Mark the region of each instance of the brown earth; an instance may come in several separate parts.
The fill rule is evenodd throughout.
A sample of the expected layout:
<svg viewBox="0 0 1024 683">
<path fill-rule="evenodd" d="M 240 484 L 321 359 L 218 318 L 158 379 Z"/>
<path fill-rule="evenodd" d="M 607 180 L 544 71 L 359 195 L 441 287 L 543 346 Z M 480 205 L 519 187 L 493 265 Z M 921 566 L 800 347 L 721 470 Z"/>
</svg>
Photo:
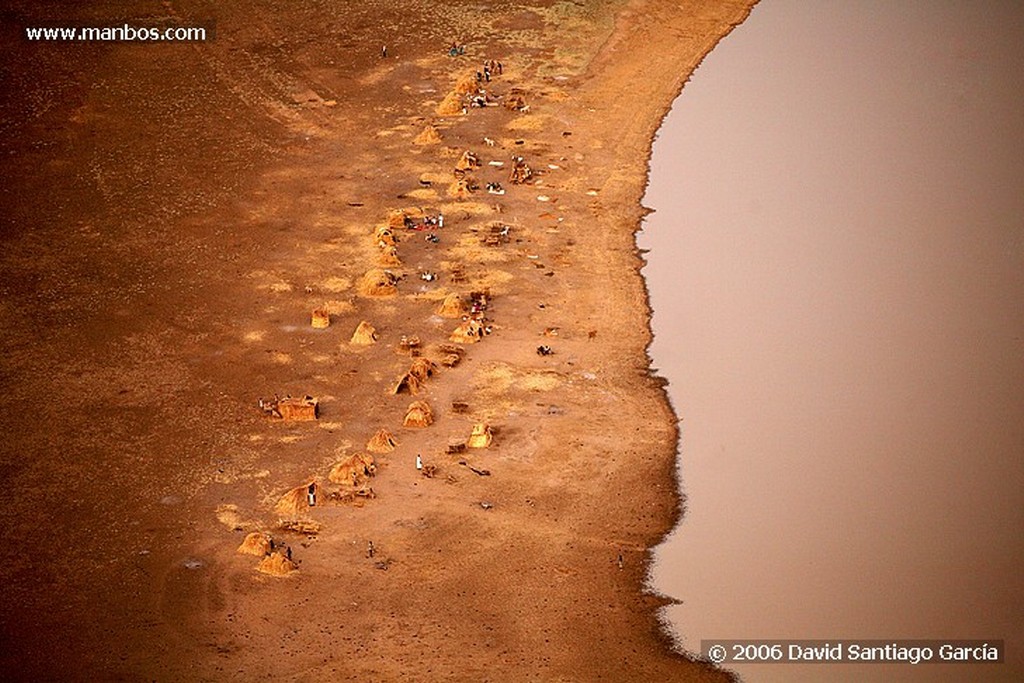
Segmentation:
<svg viewBox="0 0 1024 683">
<path fill-rule="evenodd" d="M 4 489 L 0 665 L 7 680 L 719 680 L 726 675 L 672 653 L 655 617 L 664 599 L 645 591 L 648 551 L 674 525 L 680 507 L 674 480 L 675 418 L 647 361 L 648 311 L 634 242 L 651 138 L 670 103 L 701 58 L 749 12 L 751 1 L 675 4 L 658 0 L 457 4 L 442 2 L 279 3 L 139 2 L 128 17 L 113 1 L 69 5 L 13 0 L 3 11 L 0 243 L 0 468 Z M 433 361 L 459 321 L 434 315 L 446 293 L 490 289 L 490 335 L 466 348 L 462 362 L 426 378 L 417 396 L 388 394 L 412 360 L 397 350 L 401 335 L 418 336 Z M 21 36 L 33 24 L 119 25 L 124 21 L 216 22 L 216 40 L 195 44 L 32 43 Z M 380 266 L 374 231 L 403 206 L 445 213 L 436 245 L 416 231 L 396 229 L 400 281 L 394 297 L 364 297 L 356 291 L 364 272 Z M 489 58 L 505 66 L 487 87 L 497 97 L 521 88 L 528 112 L 491 106 L 450 117 L 434 113 L 448 92 Z M 375 457 L 374 497 L 345 496 L 326 476 L 343 457 L 358 453 L 380 426 L 395 433 L 399 446 Z M 235 551 L 253 529 L 291 549 L 298 571 L 277 577 L 257 572 L 258 559 Z M 317 422 L 280 422 L 265 417 L 256 402 L 277 393 L 318 397 Z M 289 489 L 318 481 L 318 501 L 287 531 L 273 509 Z M 455 163 L 466 149 L 480 155 L 479 190 L 461 202 L 446 196 Z M 493 427 L 492 447 L 447 455 L 449 441 L 466 439 L 476 422 Z M 402 428 L 402 417 L 414 398 L 430 404 L 435 422 L 426 429 Z M 521 155 L 536 173 L 530 185 L 510 185 L 511 155 Z M 354 347 L 348 341 L 361 319 L 377 327 L 378 344 Z M 494 220 L 511 227 L 507 240 L 483 243 Z M 313 329 L 310 315 L 322 306 L 332 314 L 329 328 Z M 438 127 L 440 144 L 413 144 L 428 124 Z M 414 468 L 417 453 L 434 473 L 427 479 Z M 465 56 L 446 55 L 452 40 L 466 44 Z M 482 191 L 492 180 L 505 185 L 504 196 Z"/>
</svg>

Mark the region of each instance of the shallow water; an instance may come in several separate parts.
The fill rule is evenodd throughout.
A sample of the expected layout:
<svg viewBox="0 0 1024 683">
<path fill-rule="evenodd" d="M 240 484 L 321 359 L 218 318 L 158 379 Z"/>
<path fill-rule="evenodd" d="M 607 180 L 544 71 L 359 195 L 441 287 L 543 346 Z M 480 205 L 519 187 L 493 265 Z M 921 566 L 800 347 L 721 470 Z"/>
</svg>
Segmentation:
<svg viewBox="0 0 1024 683">
<path fill-rule="evenodd" d="M 1024 327 L 1024 5 L 1017 3 L 828 3 L 776 0 L 763 4 L 707 58 L 676 103 L 655 145 L 646 204 L 656 209 L 637 241 L 647 254 L 655 339 L 651 351 L 682 422 L 680 468 L 688 509 L 680 527 L 659 551 L 653 584 L 683 602 L 666 613 L 686 648 L 695 651 L 709 638 L 992 638 L 1008 640 L 1009 663 L 984 666 L 751 666 L 736 669 L 747 680 L 1020 680 L 1024 675 Z"/>
</svg>

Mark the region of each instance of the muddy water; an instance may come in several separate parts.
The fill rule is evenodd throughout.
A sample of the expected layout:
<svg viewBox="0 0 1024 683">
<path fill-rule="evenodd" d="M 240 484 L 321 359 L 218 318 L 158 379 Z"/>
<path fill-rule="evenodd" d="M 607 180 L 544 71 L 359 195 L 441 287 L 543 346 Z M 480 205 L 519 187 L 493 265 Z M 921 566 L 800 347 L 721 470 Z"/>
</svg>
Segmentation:
<svg viewBox="0 0 1024 683">
<path fill-rule="evenodd" d="M 653 364 L 670 380 L 669 393 L 682 422 L 679 469 L 688 510 L 680 526 L 659 552 L 652 583 L 683 602 L 666 613 L 683 646 L 696 651 L 705 638 L 1000 638 L 1008 640 L 1008 664 L 949 669 L 942 665 L 747 666 L 735 669 L 747 680 L 1021 680 L 1024 675 L 1024 172 L 1024 6 L 1019 3 L 819 3 L 806 0 L 774 0 L 757 7 L 751 17 L 710 55 L 676 103 L 655 145 L 647 204 L 656 209 L 640 235 L 654 312 Z"/>
</svg>

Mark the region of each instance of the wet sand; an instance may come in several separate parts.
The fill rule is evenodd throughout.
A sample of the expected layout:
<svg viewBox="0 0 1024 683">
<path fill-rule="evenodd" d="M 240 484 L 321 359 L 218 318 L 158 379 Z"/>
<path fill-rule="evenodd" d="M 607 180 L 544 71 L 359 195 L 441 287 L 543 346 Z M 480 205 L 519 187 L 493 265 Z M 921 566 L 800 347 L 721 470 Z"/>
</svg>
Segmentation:
<svg viewBox="0 0 1024 683">
<path fill-rule="evenodd" d="M 701 638 L 1005 638 L 1008 658 L 1004 665 L 940 666 L 748 666 L 736 668 L 749 681 L 1020 680 L 1024 674 L 1021 564 L 1024 560 L 1024 428 L 1019 417 L 1024 406 L 1024 273 L 1022 269 L 1024 157 L 1022 13 L 1019 6 L 922 6 L 864 3 L 822 12 L 814 2 L 782 1 L 763 4 L 709 57 L 680 97 L 654 147 L 651 187 L 644 201 L 655 208 L 642 234 L 654 313 L 653 362 L 670 381 L 669 393 L 682 420 L 680 467 L 688 507 L 677 532 L 659 551 L 654 584 L 683 602 L 667 610 L 684 645 L 699 650 Z"/>
<path fill-rule="evenodd" d="M 326 5 L 139 3 L 132 17 L 217 23 L 217 40 L 203 45 L 29 44 L 20 28 L 42 21 L 96 25 L 126 19 L 114 2 L 64 8 L 12 2 L 5 12 L 0 197 L 3 481 L 2 664 L 9 679 L 154 680 L 350 679 L 405 680 L 723 680 L 723 675 L 670 652 L 654 615 L 665 600 L 644 591 L 649 551 L 675 522 L 674 418 L 645 358 L 648 309 L 632 235 L 637 226 L 651 136 L 688 73 L 747 12 L 750 3 L 632 3 L 499 5 L 484 15 L 444 3 L 349 3 L 343 16 Z M 411 360 L 395 350 L 402 335 L 418 335 L 433 360 L 457 322 L 434 314 L 444 293 L 489 289 L 491 335 L 467 348 L 462 363 L 429 379 L 417 397 L 386 393 Z M 356 283 L 380 262 L 373 232 L 393 210 L 409 206 L 446 214 L 437 245 L 413 231 L 399 233 L 398 293 L 386 298 L 360 296 Z M 326 475 L 382 426 L 396 433 L 399 448 L 377 458 L 373 500 L 333 504 L 328 494 L 345 491 Z M 506 67 L 490 88 L 499 96 L 521 87 L 530 110 L 472 109 L 464 116 L 440 116 L 436 108 L 456 83 L 493 57 Z M 255 529 L 290 547 L 298 570 L 285 577 L 266 576 L 236 547 Z M 294 424 L 269 421 L 255 403 L 278 392 L 319 398 L 320 420 Z M 466 149 L 481 155 L 478 181 L 506 183 L 506 195 L 448 196 L 453 166 Z M 283 531 L 275 505 L 290 489 L 318 481 L 321 504 L 298 513 L 309 534 Z M 495 444 L 485 451 L 448 455 L 445 448 L 480 421 L 492 425 Z M 413 397 L 430 403 L 437 421 L 423 431 L 402 428 L 401 418 Z M 508 163 L 519 154 L 538 172 L 531 185 L 508 186 Z M 378 345 L 356 349 L 347 341 L 361 319 L 378 328 Z M 512 227 L 508 243 L 482 244 L 494 220 Z M 310 312 L 326 305 L 331 327 L 312 329 Z M 440 144 L 413 144 L 426 125 L 437 126 Z M 444 52 L 452 39 L 466 43 L 466 56 L 452 59 Z M 415 455 L 437 468 L 433 479 L 418 474 Z"/>
</svg>

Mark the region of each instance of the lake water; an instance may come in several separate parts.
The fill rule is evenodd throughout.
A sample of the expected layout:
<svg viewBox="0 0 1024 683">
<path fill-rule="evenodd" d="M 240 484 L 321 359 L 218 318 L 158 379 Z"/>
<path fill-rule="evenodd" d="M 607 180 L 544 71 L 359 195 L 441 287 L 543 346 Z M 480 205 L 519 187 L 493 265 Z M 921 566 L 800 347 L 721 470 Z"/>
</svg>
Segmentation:
<svg viewBox="0 0 1024 683">
<path fill-rule="evenodd" d="M 973 638 L 1007 640 L 1008 662 L 1002 665 L 838 665 L 765 665 L 734 668 L 748 681 L 1024 680 L 1024 138 L 1024 2 L 837 2 L 774 0 L 763 3 L 704 61 L 676 103 L 655 145 L 646 204 L 654 209 L 637 241 L 647 254 L 655 337 L 651 352 L 681 420 L 680 473 L 688 508 L 679 528 L 658 551 L 652 585 L 683 602 L 665 612 L 685 649 L 699 651 L 701 639 Z"/>
</svg>

